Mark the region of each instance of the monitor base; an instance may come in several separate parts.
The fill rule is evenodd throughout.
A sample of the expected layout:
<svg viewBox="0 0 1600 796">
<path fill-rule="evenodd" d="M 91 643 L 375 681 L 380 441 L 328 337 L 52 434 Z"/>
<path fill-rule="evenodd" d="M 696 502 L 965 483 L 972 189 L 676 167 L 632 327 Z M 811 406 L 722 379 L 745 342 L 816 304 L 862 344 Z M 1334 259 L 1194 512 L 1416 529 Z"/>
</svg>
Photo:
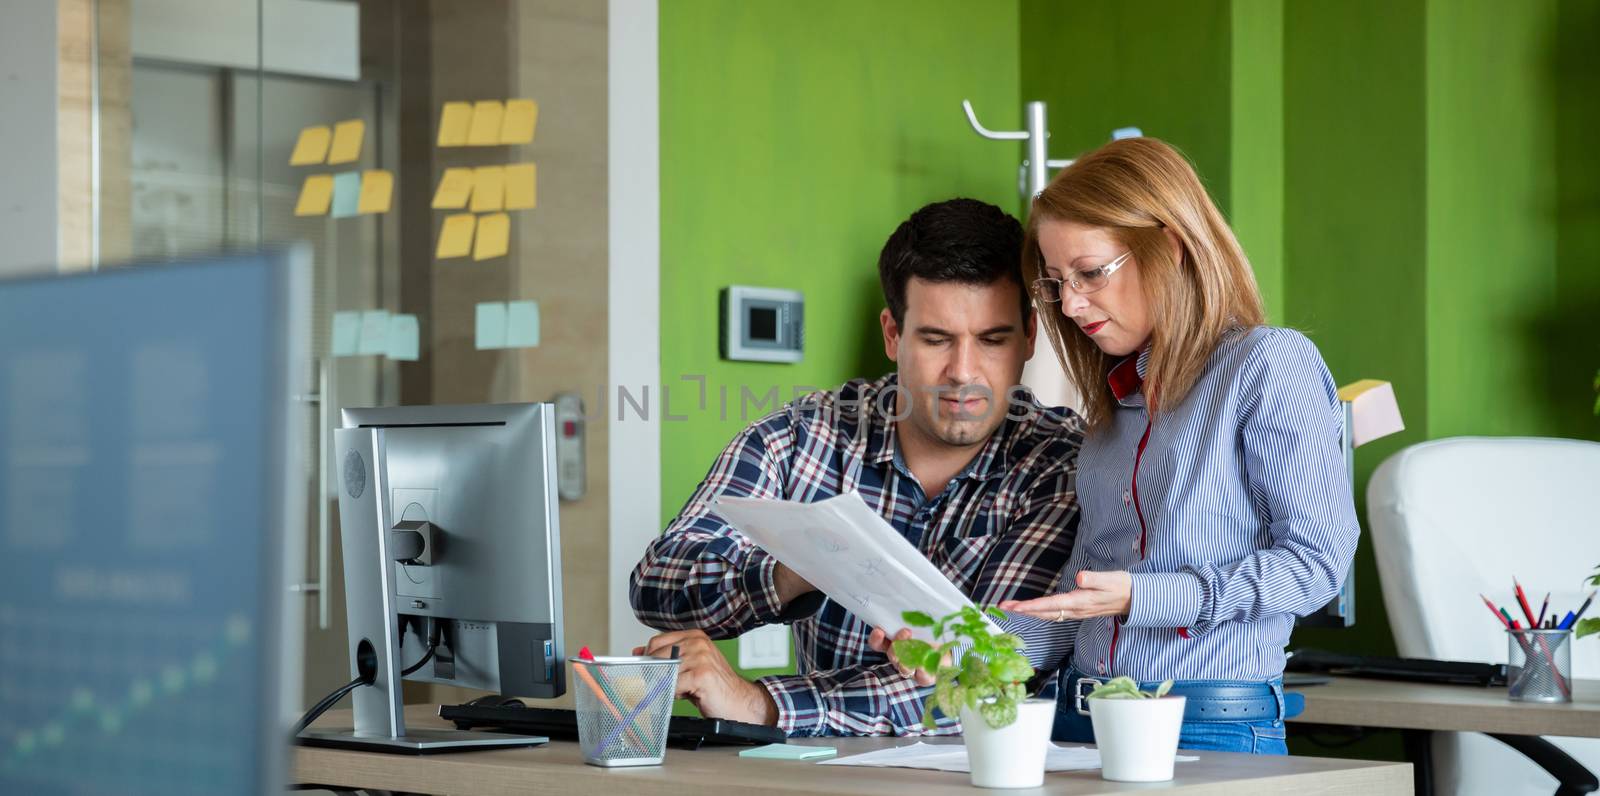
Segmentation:
<svg viewBox="0 0 1600 796">
<path fill-rule="evenodd" d="M 545 744 L 550 740 L 546 737 L 444 729 L 408 729 L 405 736 L 396 737 L 357 732 L 352 729 L 308 729 L 295 739 L 299 745 L 398 754 L 425 754 L 525 747 Z"/>
</svg>

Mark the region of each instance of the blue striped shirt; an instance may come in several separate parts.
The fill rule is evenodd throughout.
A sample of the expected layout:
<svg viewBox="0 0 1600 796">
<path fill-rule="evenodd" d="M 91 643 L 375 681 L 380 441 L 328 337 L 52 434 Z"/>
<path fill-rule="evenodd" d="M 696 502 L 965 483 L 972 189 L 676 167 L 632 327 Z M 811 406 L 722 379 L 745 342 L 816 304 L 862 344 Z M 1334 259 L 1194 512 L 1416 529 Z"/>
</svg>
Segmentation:
<svg viewBox="0 0 1600 796">
<path fill-rule="evenodd" d="M 1270 680 L 1281 675 L 1294 619 L 1322 607 L 1339 591 L 1360 533 L 1341 445 L 1342 409 L 1331 377 L 1313 342 L 1294 330 L 1256 326 L 1226 333 L 1188 396 L 1178 405 L 1163 409 L 1152 423 L 1139 388 L 1147 366 L 1148 350 L 1112 370 L 1134 389 L 1119 394 L 1112 421 L 1090 433 L 1079 456 L 1077 491 L 1082 514 L 1076 545 L 1061 583 L 1070 588 L 1079 570 L 1131 572 L 1132 596 L 1128 616 L 1091 618 L 1078 623 L 1073 662 L 1078 671 L 1109 676 L 1128 675 L 1141 682 L 1174 679 Z M 1138 378 L 1116 369 L 1134 365 Z"/>
</svg>

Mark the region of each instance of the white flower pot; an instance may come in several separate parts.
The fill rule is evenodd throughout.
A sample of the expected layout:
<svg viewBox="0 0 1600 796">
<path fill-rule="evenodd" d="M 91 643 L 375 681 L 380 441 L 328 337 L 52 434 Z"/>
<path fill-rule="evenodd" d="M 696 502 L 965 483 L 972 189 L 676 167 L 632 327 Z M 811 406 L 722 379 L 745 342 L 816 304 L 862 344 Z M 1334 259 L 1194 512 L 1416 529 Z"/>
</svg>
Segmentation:
<svg viewBox="0 0 1600 796">
<path fill-rule="evenodd" d="M 1102 759 L 1102 777 L 1106 780 L 1124 782 L 1154 782 L 1172 780 L 1185 703 L 1184 696 L 1169 696 L 1157 699 L 1084 699 L 1090 712 L 1096 743 Z"/>
<path fill-rule="evenodd" d="M 1043 785 L 1045 761 L 1055 714 L 1055 700 L 1030 699 L 1018 704 L 1017 720 L 1004 728 L 991 728 L 978 711 L 963 707 L 960 716 L 969 760 L 971 781 L 974 786 L 989 788 L 1033 788 Z"/>
</svg>

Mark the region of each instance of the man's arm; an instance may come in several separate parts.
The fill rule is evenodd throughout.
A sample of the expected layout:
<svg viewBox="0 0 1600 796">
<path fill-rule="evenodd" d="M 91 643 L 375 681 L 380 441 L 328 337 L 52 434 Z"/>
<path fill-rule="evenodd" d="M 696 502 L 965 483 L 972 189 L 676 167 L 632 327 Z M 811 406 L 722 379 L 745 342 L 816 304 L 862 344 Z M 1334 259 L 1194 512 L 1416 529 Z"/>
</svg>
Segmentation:
<svg viewBox="0 0 1600 796">
<path fill-rule="evenodd" d="M 711 502 L 720 495 L 780 499 L 788 463 L 782 452 L 789 449 L 789 414 L 781 409 L 741 432 L 724 450 L 678 516 L 649 547 L 630 579 L 630 601 L 641 623 L 662 630 L 703 630 L 713 638 L 732 638 L 756 626 L 779 620 L 783 607 L 813 588 L 715 515 Z"/>
</svg>

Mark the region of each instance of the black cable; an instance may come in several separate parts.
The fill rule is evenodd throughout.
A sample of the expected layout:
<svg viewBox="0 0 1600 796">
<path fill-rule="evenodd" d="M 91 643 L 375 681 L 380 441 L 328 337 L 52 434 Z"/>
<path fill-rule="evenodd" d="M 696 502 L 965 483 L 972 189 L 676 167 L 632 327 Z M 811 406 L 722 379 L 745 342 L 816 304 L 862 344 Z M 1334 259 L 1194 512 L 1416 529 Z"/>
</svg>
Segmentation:
<svg viewBox="0 0 1600 796">
<path fill-rule="evenodd" d="M 426 650 L 425 655 L 416 663 L 401 672 L 402 677 L 408 676 L 419 670 L 431 660 L 432 660 L 435 654 L 436 645 L 430 643 Z"/>
<path fill-rule="evenodd" d="M 292 736 L 299 736 L 307 727 L 346 695 L 356 688 L 372 683 L 363 677 L 358 677 L 325 697 L 310 709 L 297 724 L 292 732 Z"/>
</svg>

